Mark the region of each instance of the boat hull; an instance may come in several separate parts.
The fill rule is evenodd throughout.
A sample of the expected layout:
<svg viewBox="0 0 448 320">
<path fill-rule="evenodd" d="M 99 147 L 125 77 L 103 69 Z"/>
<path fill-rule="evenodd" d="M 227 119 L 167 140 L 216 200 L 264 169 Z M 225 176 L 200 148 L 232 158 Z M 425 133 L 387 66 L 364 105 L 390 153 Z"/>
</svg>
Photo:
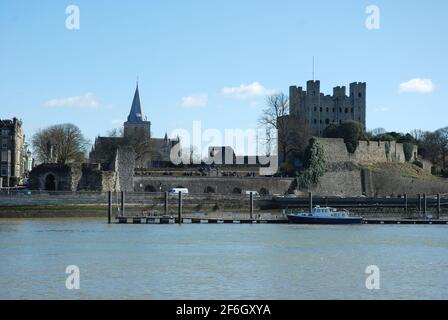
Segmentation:
<svg viewBox="0 0 448 320">
<path fill-rule="evenodd" d="M 299 216 L 295 215 L 287 215 L 288 219 L 290 223 L 297 224 L 321 224 L 332 225 L 336 224 L 339 225 L 344 224 L 342 225 L 353 224 L 361 224 L 362 222 L 362 217 L 336 218 L 314 217 Z"/>
</svg>

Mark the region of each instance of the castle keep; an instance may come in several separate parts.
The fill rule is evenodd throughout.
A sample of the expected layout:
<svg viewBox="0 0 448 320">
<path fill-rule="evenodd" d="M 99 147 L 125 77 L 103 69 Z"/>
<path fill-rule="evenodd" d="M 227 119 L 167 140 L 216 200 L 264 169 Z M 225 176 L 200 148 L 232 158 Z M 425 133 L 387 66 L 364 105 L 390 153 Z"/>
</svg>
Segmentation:
<svg viewBox="0 0 448 320">
<path fill-rule="evenodd" d="M 320 90 L 320 81 L 315 81 L 309 80 L 305 92 L 302 87 L 291 86 L 289 94 L 290 104 L 290 116 L 296 118 L 304 120 L 309 126 L 313 135 L 318 136 L 322 136 L 324 130 L 330 123 L 339 124 L 348 120 L 354 120 L 360 122 L 365 128 L 366 124 L 366 83 L 362 82 L 351 83 L 350 86 L 349 96 L 346 95 L 346 86 L 333 88 L 333 95 L 324 95 Z"/>
</svg>

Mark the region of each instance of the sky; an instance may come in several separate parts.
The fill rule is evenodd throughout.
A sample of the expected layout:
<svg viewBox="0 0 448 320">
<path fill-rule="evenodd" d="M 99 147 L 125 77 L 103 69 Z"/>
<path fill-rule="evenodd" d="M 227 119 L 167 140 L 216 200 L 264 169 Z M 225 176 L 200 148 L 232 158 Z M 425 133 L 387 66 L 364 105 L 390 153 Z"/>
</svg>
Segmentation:
<svg viewBox="0 0 448 320">
<path fill-rule="evenodd" d="M 200 120 L 203 129 L 255 129 L 268 94 L 276 92 L 288 93 L 290 85 L 306 86 L 306 81 L 312 79 L 312 60 L 315 56 L 315 80 L 320 80 L 322 93 L 331 94 L 333 87 L 356 82 L 367 82 L 367 129 L 382 127 L 390 131 L 408 132 L 413 129 L 434 130 L 448 125 L 447 87 L 448 25 L 446 18 L 447 0 L 407 1 L 320 0 L 308 1 L 217 0 L 109 1 L 92 0 L 50 1 L 1 0 L 0 5 L 0 118 L 21 118 L 28 139 L 40 128 L 59 123 L 75 123 L 90 140 L 121 126 L 129 113 L 137 79 L 144 113 L 151 122 L 154 136 L 162 137 L 181 127 L 192 131 L 193 121 Z M 70 5 L 79 7 L 79 29 L 76 24 Z M 379 9 L 379 18 L 367 27 L 365 22 Z M 375 11 L 367 10 L 370 5 L 375 5 Z"/>
</svg>

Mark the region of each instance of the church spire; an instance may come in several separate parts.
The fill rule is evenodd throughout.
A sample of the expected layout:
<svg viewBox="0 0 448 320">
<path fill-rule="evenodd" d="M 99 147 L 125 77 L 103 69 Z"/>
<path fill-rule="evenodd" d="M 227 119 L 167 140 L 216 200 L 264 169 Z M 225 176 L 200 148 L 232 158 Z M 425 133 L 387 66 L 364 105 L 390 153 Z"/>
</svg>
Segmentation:
<svg viewBox="0 0 448 320">
<path fill-rule="evenodd" d="M 144 121 L 144 119 L 140 101 L 139 94 L 138 83 L 138 79 L 137 81 L 136 88 L 131 108 L 128 118 L 128 122 L 139 122 Z"/>
</svg>

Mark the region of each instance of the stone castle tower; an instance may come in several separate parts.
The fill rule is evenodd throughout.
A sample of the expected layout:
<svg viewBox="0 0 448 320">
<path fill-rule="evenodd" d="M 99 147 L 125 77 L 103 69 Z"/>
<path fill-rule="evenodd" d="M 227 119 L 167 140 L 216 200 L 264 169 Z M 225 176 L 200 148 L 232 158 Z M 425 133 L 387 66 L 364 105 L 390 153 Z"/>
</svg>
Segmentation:
<svg viewBox="0 0 448 320">
<path fill-rule="evenodd" d="M 290 104 L 290 116 L 302 119 L 309 125 L 312 135 L 321 136 L 326 127 L 330 124 L 339 124 L 348 120 L 354 120 L 360 122 L 365 128 L 366 124 L 366 83 L 356 82 L 350 84 L 350 95 L 346 96 L 346 86 L 333 88 L 333 95 L 325 95 L 320 92 L 320 81 L 309 80 L 305 92 L 302 87 L 291 86 L 289 94 Z"/>
</svg>

